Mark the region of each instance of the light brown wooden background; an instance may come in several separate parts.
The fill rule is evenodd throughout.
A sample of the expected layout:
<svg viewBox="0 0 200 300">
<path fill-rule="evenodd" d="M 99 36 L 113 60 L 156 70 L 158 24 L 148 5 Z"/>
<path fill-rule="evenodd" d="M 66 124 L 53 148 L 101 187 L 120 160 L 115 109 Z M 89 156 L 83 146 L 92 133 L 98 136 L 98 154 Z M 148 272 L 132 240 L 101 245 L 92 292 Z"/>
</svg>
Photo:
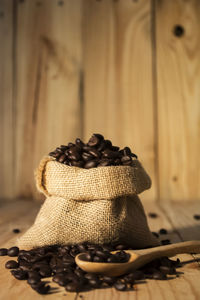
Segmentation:
<svg viewBox="0 0 200 300">
<path fill-rule="evenodd" d="M 142 194 L 142 198 L 164 201 L 169 200 L 196 200 L 200 198 L 200 0 L 100 0 L 0 0 L 0 198 L 12 199 L 16 197 L 34 199 L 39 198 L 35 186 L 33 172 L 42 156 L 53 150 L 56 146 L 72 141 L 77 137 L 87 140 L 93 132 L 102 133 L 115 144 L 123 147 L 129 145 L 139 158 L 152 178 L 152 189 Z M 184 27 L 184 35 L 180 37 L 174 35 L 173 30 L 178 23 Z"/>
</svg>

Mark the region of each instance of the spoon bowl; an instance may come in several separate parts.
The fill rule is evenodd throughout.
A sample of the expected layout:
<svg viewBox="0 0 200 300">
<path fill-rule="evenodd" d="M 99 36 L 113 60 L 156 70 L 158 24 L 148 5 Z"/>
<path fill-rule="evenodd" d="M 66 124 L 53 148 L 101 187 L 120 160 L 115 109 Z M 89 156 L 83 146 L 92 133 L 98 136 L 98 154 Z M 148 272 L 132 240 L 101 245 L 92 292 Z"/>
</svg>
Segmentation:
<svg viewBox="0 0 200 300">
<path fill-rule="evenodd" d="M 123 250 L 130 254 L 130 258 L 127 262 L 119 263 L 94 262 L 92 262 L 83 260 L 85 253 L 81 253 L 76 256 L 75 260 L 78 266 L 83 270 L 87 272 L 100 274 L 110 276 L 119 276 L 128 273 L 129 271 L 133 271 L 143 266 L 153 260 L 161 257 L 166 256 L 170 257 L 177 254 L 186 253 L 200 253 L 200 241 L 189 241 L 168 245 L 155 247 L 142 250 Z M 112 254 L 113 254 L 119 251 L 113 251 Z"/>
</svg>

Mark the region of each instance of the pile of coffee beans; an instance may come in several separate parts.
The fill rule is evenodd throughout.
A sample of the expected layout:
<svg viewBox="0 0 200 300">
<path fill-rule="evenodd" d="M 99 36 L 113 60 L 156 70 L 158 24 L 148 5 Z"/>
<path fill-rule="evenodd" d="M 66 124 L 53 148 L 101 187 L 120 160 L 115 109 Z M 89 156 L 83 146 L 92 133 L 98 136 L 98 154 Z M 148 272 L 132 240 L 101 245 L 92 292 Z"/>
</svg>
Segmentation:
<svg viewBox="0 0 200 300">
<path fill-rule="evenodd" d="M 7 255 L 11 257 L 17 257 L 17 260 L 8 260 L 4 267 L 11 270 L 11 274 L 18 280 L 26 280 L 32 289 L 41 294 L 47 294 L 51 289 L 49 282 L 45 281 L 45 278 L 52 277 L 52 281 L 56 282 L 60 286 L 64 287 L 67 292 L 77 292 L 107 287 L 113 287 L 117 290 L 122 291 L 134 289 L 134 283 L 147 278 L 161 280 L 167 279 L 167 275 L 174 275 L 178 276 L 175 268 L 180 264 L 180 260 L 173 261 L 165 257 L 153 261 L 139 270 L 118 277 L 102 276 L 97 274 L 85 272 L 76 265 L 75 260 L 75 256 L 80 253 L 86 253 L 87 259 L 98 262 L 104 261 L 111 262 L 118 261 L 122 262 L 126 261 L 130 258 L 123 249 L 133 249 L 127 245 L 95 245 L 87 242 L 79 244 L 71 245 L 55 245 L 37 248 L 28 251 L 20 250 L 16 247 L 13 247 L 9 249 L 4 248 L 0 249 L 0 255 L 3 256 Z M 115 251 L 118 250 L 118 254 L 114 256 L 109 254 L 110 251 Z"/>
<path fill-rule="evenodd" d="M 72 166 L 88 169 L 96 167 L 109 166 L 119 166 L 117 165 L 131 166 L 133 159 L 137 159 L 137 157 L 134 153 L 133 154 L 128 146 L 120 150 L 120 148 L 116 146 L 113 146 L 111 141 L 104 139 L 103 135 L 99 134 L 93 134 L 87 143 L 83 143 L 82 139 L 77 138 L 74 143 L 68 143 L 68 145 L 62 145 L 54 150 L 54 151 L 49 153 L 49 155 L 55 158 L 59 162 L 67 165 Z"/>
</svg>

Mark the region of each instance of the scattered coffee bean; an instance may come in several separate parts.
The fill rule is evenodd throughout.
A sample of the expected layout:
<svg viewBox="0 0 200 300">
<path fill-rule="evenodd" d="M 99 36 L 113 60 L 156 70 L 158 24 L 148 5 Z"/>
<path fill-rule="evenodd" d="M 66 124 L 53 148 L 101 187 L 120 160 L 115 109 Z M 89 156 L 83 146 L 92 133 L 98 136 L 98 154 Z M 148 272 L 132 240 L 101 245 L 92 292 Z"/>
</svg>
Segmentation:
<svg viewBox="0 0 200 300">
<path fill-rule="evenodd" d="M 9 250 L 5 248 L 1 248 L 0 251 L 0 256 L 7 256 L 7 251 Z"/>
<path fill-rule="evenodd" d="M 19 267 L 19 266 L 18 262 L 13 260 L 10 260 L 6 262 L 5 267 L 5 268 L 10 269 L 15 269 Z"/>
<path fill-rule="evenodd" d="M 153 235 L 157 238 L 159 238 L 159 234 L 155 232 L 152 232 Z"/>
<path fill-rule="evenodd" d="M 135 281 L 142 280 L 146 278 L 161 280 L 167 279 L 167 275 L 177 275 L 175 268 L 180 265 L 180 260 L 173 261 L 165 257 L 155 260 L 136 271 L 118 277 L 102 276 L 91 273 L 86 273 L 75 264 L 75 256 L 81 252 L 86 259 L 86 260 L 96 262 L 106 261 L 111 262 L 124 262 L 128 260 L 130 256 L 123 249 L 134 249 L 128 245 L 124 245 L 119 243 L 114 245 L 97 245 L 85 242 L 75 245 L 60 245 L 48 246 L 37 248 L 27 251 L 18 249 L 17 261 L 8 261 L 5 266 L 7 269 L 15 268 L 10 272 L 17 280 L 27 280 L 27 282 L 34 290 L 40 294 L 47 294 L 51 287 L 45 282 L 40 279 L 53 276 L 53 281 L 59 285 L 65 287 L 66 291 L 72 292 L 76 292 L 98 288 L 102 286 L 113 287 L 120 291 L 126 290 L 132 288 Z M 11 254 L 13 254 L 14 247 L 10 248 Z M 112 251 L 117 251 L 115 254 L 111 254 Z"/>
<path fill-rule="evenodd" d="M 151 212 L 147 214 L 149 215 L 148 216 L 151 218 L 157 218 L 158 217 L 157 213 Z"/>
<path fill-rule="evenodd" d="M 19 248 L 17 247 L 12 247 L 8 249 L 7 254 L 7 255 L 11 257 L 18 256 L 19 252 Z"/>
<path fill-rule="evenodd" d="M 193 216 L 195 220 L 200 220 L 200 214 L 196 214 Z"/>
<path fill-rule="evenodd" d="M 47 294 L 49 292 L 50 288 L 50 286 L 45 284 L 47 283 L 45 282 L 39 282 L 35 284 L 32 284 L 31 287 L 40 294 Z"/>
<path fill-rule="evenodd" d="M 126 283 L 121 281 L 122 280 L 119 280 L 115 282 L 114 285 L 115 289 L 119 291 L 124 291 L 128 288 L 127 287 Z"/>
<path fill-rule="evenodd" d="M 168 233 L 166 229 L 163 228 L 159 230 L 159 233 L 162 234 L 167 234 Z"/>
<path fill-rule="evenodd" d="M 161 240 L 162 245 L 166 245 L 171 244 L 170 240 L 168 239 L 164 239 L 166 240 Z"/>
<path fill-rule="evenodd" d="M 78 292 L 81 288 L 81 286 L 77 283 L 79 282 L 72 282 L 68 283 L 65 287 L 66 291 L 73 292 Z"/>
<path fill-rule="evenodd" d="M 20 269 L 15 269 L 17 270 L 12 270 L 11 273 L 16 279 L 20 280 L 24 280 L 28 278 L 28 273 L 27 272 Z"/>
<path fill-rule="evenodd" d="M 84 143 L 78 138 L 75 140 L 75 143 L 68 143 L 68 146 L 62 145 L 56 148 L 55 151 L 50 152 L 49 155 L 55 158 L 59 162 L 71 166 L 88 169 L 97 167 L 110 166 L 117 166 L 121 165 L 128 166 L 132 166 L 132 162 L 133 158 L 137 159 L 137 157 L 134 153 L 133 154 L 128 146 L 121 150 L 118 146 L 113 146 L 111 140 L 105 140 L 101 134 L 93 134 L 92 136 L 86 144 Z"/>
<path fill-rule="evenodd" d="M 14 230 L 13 228 L 13 233 L 20 233 L 20 229 L 15 228 Z"/>
</svg>

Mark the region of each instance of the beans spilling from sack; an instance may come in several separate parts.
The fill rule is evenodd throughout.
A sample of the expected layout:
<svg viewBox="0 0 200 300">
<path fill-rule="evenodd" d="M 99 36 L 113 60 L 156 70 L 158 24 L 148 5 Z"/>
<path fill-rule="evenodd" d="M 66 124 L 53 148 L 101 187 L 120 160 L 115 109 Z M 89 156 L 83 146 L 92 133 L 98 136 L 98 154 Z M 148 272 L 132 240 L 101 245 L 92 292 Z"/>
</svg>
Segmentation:
<svg viewBox="0 0 200 300">
<path fill-rule="evenodd" d="M 81 243 L 81 244 L 58 246 L 60 245 L 55 245 L 37 248 L 27 251 L 21 250 L 17 247 L 13 247 L 9 249 L 4 248 L 0 249 L 0 255 L 3 256 L 17 257 L 17 260 L 10 260 L 5 263 L 5 268 L 11 269 L 11 273 L 17 280 L 26 280 L 32 289 L 41 294 L 46 294 L 53 291 L 45 278 L 52 277 L 52 280 L 60 286 L 65 288 L 66 291 L 71 292 L 77 292 L 86 291 L 98 288 L 109 287 L 113 287 L 117 290 L 121 291 L 130 290 L 134 290 L 134 284 L 140 280 L 149 279 L 164 280 L 168 278 L 168 275 L 174 275 L 178 276 L 176 271 L 176 267 L 180 266 L 180 260 L 174 261 L 165 257 L 155 260 L 138 270 L 125 275 L 116 277 L 104 276 L 85 272 L 76 265 L 75 260 L 75 256 L 80 253 L 86 253 L 86 260 L 98 262 L 123 262 L 128 261 L 129 255 L 123 250 L 132 248 L 127 245 L 96 245 L 89 243 Z M 116 255 L 109 254 L 113 251 L 118 250 Z"/>
<path fill-rule="evenodd" d="M 120 148 L 116 146 L 113 146 L 111 140 L 105 140 L 101 134 L 93 134 L 87 143 L 83 143 L 78 137 L 75 141 L 75 143 L 68 143 L 68 145 L 62 145 L 54 150 L 54 151 L 49 153 L 49 155 L 55 158 L 59 162 L 67 165 L 72 166 L 89 169 L 91 168 L 105 166 L 109 166 L 126 165 L 131 166 L 133 159 L 137 159 L 137 157 L 134 153 L 133 154 L 128 146 L 120 150 Z"/>
</svg>

